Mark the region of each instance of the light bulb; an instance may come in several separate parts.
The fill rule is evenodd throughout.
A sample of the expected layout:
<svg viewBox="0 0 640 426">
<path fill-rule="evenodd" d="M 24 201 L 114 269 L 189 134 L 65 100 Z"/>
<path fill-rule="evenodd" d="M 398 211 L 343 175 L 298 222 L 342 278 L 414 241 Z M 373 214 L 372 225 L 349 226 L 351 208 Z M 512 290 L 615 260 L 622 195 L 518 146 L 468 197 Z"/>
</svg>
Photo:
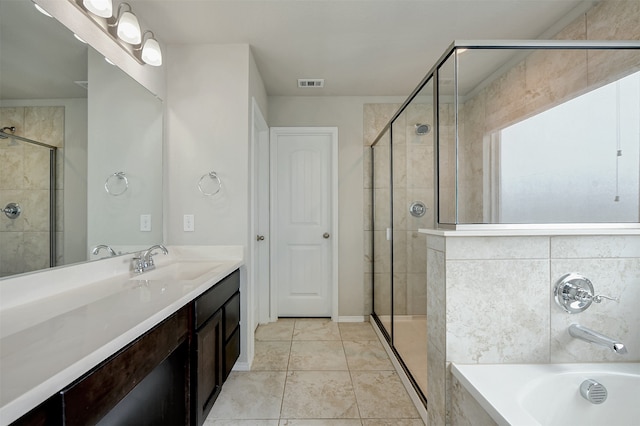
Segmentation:
<svg viewBox="0 0 640 426">
<path fill-rule="evenodd" d="M 141 57 L 144 62 L 152 66 L 162 66 L 162 53 L 159 44 L 155 38 L 150 38 L 145 41 L 142 50 Z"/>
<path fill-rule="evenodd" d="M 92 13 L 98 16 L 105 18 L 110 18 L 113 13 L 113 9 L 112 0 L 83 0 L 84 7 Z"/>
<path fill-rule="evenodd" d="M 141 40 L 141 31 L 137 17 L 131 12 L 128 11 L 123 13 L 120 17 L 118 21 L 117 28 L 117 34 L 120 39 L 130 44 L 135 45 L 140 44 Z"/>
</svg>

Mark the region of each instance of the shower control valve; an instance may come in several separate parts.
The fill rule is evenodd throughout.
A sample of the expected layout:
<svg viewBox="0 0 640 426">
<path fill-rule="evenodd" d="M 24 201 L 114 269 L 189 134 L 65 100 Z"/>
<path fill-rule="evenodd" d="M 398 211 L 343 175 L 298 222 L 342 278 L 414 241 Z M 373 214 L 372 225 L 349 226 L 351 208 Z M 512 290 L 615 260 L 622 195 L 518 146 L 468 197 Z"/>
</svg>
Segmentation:
<svg viewBox="0 0 640 426">
<path fill-rule="evenodd" d="M 595 295 L 594 287 L 590 280 L 579 274 L 575 273 L 571 273 L 565 275 L 559 279 L 554 288 L 554 295 L 557 304 L 567 312 L 572 314 L 582 312 L 588 308 L 593 302 L 597 303 L 601 303 L 603 299 L 619 302 L 620 298 L 603 295 Z"/>
</svg>

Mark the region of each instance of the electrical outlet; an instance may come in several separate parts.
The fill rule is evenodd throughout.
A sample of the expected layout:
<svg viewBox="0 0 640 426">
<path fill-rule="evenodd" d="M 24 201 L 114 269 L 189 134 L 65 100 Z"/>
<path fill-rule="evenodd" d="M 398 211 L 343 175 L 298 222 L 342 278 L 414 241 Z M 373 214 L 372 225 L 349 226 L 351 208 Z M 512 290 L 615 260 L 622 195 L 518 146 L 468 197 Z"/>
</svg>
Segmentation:
<svg viewBox="0 0 640 426">
<path fill-rule="evenodd" d="M 194 230 L 194 215 L 192 214 L 185 214 L 184 217 L 183 223 L 183 227 L 184 231 L 189 232 L 193 232 Z"/>
<path fill-rule="evenodd" d="M 151 230 L 151 215 L 149 214 L 141 214 L 140 217 L 140 231 L 146 232 L 150 232 Z"/>
</svg>

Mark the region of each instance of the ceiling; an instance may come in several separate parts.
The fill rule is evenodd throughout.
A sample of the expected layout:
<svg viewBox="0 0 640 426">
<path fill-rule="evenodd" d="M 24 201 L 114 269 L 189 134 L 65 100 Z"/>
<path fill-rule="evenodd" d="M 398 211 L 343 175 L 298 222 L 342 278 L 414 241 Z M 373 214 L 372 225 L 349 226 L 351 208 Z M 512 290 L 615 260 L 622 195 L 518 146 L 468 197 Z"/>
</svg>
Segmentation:
<svg viewBox="0 0 640 426">
<path fill-rule="evenodd" d="M 454 40 L 531 39 L 548 37 L 593 5 L 593 0 L 227 0 L 128 0 L 141 21 L 143 29 L 152 29 L 163 45 L 202 43 L 244 43 L 250 45 L 268 94 L 272 96 L 407 96 Z M 9 99 L 73 97 L 84 97 L 87 93 L 73 82 L 86 79 L 86 48 L 53 20 L 37 13 L 28 0 L 0 0 L 0 98 Z M 324 78 L 326 87 L 301 89 L 297 87 L 297 78 Z"/>
<path fill-rule="evenodd" d="M 408 95 L 450 44 L 455 40 L 508 39 L 532 39 L 553 35 L 553 27 L 575 17 L 593 3 L 577 0 L 267 0 L 128 0 L 146 27 L 152 29 L 163 44 L 216 43 L 245 43 L 250 45 L 268 94 L 272 96 L 311 95 L 351 96 L 358 95 Z M 297 78 L 325 78 L 325 88 L 297 89 Z"/>
</svg>

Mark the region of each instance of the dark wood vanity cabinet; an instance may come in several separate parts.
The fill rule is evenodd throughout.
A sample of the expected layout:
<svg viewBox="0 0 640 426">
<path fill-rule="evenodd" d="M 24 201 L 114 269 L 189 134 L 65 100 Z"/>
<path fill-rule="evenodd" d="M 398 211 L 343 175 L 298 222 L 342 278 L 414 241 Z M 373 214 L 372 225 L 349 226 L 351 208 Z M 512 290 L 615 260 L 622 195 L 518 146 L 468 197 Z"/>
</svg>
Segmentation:
<svg viewBox="0 0 640 426">
<path fill-rule="evenodd" d="M 194 349 L 192 353 L 192 391 L 191 398 L 193 411 L 192 418 L 195 425 L 202 425 L 220 392 L 222 386 L 239 355 L 239 318 L 240 312 L 239 271 L 235 271 L 202 295 L 194 303 Z"/>
<path fill-rule="evenodd" d="M 236 270 L 204 293 L 80 378 L 16 421 L 11 425 L 181 425 L 202 425 L 240 353 L 240 274 Z"/>
</svg>

